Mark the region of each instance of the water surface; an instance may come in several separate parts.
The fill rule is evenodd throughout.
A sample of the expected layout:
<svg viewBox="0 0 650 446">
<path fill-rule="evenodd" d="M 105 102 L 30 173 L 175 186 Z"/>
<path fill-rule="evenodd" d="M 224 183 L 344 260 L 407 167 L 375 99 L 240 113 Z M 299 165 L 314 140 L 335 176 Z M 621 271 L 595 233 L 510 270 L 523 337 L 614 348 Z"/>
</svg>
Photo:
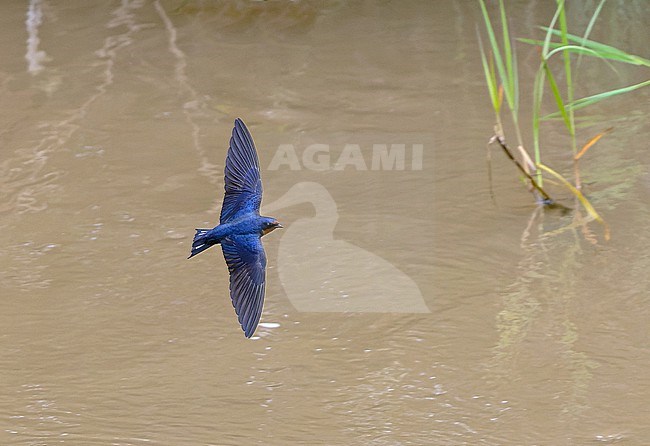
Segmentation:
<svg viewBox="0 0 650 446">
<path fill-rule="evenodd" d="M 574 213 L 539 212 L 508 161 L 493 148 L 493 203 L 484 160 L 493 122 L 475 42 L 480 13 L 473 2 L 328 3 L 236 2 L 65 2 L 35 0 L 0 4 L 0 296 L 0 445 L 245 445 L 400 445 L 645 444 L 650 436 L 649 259 L 650 179 L 648 92 L 642 90 L 591 110 L 578 138 L 583 142 L 610 125 L 616 126 L 581 162 L 588 195 L 611 228 L 612 239 L 605 243 L 602 226 L 572 227 Z M 257 143 L 265 188 L 264 203 L 287 228 L 264 238 L 269 262 L 266 306 L 255 339 L 244 339 L 228 297 L 228 273 L 218 248 L 186 261 L 194 228 L 215 225 L 222 196 L 224 158 L 234 117 L 246 120 Z M 647 58 L 648 9 L 644 2 L 607 2 L 592 36 Z M 583 60 L 579 96 L 643 81 L 639 67 L 618 66 L 616 74 L 596 61 Z M 525 37 L 552 18 L 548 2 L 509 2 L 514 30 Z M 559 124 L 546 127 L 546 162 L 568 175 L 571 169 L 567 140 Z M 372 169 L 373 145 L 404 144 L 405 168 Z M 521 46 L 522 91 L 529 92 L 538 62 L 535 50 Z M 327 145 L 330 160 L 315 170 L 301 156 L 313 144 Z M 571 23 L 583 30 L 594 6 L 587 2 L 568 11 Z M 358 145 L 366 170 L 358 163 L 335 167 L 347 145 Z M 299 168 L 272 164 L 281 146 L 295 151 Z M 573 208 L 570 194 L 551 184 L 550 189 Z M 530 98 L 523 94 L 524 121 L 528 123 Z M 413 147 L 420 145 L 423 153 L 413 169 Z"/>
</svg>

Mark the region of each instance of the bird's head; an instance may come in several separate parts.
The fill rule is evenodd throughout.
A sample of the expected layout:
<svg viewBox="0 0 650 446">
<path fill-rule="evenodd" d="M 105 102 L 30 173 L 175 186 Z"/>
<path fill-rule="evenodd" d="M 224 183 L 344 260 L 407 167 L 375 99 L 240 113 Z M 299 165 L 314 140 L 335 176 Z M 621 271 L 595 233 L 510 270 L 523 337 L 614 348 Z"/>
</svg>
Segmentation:
<svg viewBox="0 0 650 446">
<path fill-rule="evenodd" d="M 265 218 L 262 229 L 262 235 L 265 235 L 269 233 L 278 228 L 283 228 L 283 227 L 276 219 L 270 218 Z"/>
</svg>

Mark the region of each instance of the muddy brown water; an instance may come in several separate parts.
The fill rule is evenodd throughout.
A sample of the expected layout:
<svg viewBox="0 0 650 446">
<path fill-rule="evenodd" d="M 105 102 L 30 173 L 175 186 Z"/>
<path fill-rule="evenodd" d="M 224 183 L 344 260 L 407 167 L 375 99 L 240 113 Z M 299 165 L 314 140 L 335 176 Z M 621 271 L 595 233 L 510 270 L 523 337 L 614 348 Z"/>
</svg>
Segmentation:
<svg viewBox="0 0 650 446">
<path fill-rule="evenodd" d="M 650 437 L 650 255 L 649 97 L 643 90 L 591 109 L 578 138 L 583 141 L 612 124 L 616 129 L 591 150 L 581 163 L 589 197 L 612 229 L 606 244 L 600 224 L 590 222 L 588 235 L 571 226 L 573 213 L 538 212 L 510 163 L 495 148 L 492 169 L 496 206 L 490 198 L 485 155 L 493 121 L 483 82 L 475 31 L 481 17 L 474 2 L 142 2 L 33 1 L 0 3 L 0 445 L 471 445 L 648 444 Z M 268 259 L 266 306 L 255 337 L 247 341 L 236 321 L 228 295 L 227 270 L 218 247 L 186 261 L 194 228 L 215 225 L 222 196 L 224 156 L 234 117 L 247 121 L 258 147 L 265 189 L 264 206 L 286 226 L 264 238 Z M 608 1 L 592 37 L 648 58 L 646 2 Z M 644 80 L 641 68 L 617 65 L 617 73 L 594 60 L 581 61 L 579 97 Z M 528 36 L 552 18 L 549 2 L 508 2 L 516 34 Z M 571 172 L 568 142 L 560 125 L 547 125 L 545 161 L 566 174 Z M 537 60 L 536 50 L 521 46 L 522 91 L 530 91 Z M 571 4 L 569 22 L 584 30 L 594 1 Z M 572 207 L 570 194 L 550 184 L 551 190 Z M 529 122 L 529 98 L 522 93 L 523 120 Z"/>
</svg>

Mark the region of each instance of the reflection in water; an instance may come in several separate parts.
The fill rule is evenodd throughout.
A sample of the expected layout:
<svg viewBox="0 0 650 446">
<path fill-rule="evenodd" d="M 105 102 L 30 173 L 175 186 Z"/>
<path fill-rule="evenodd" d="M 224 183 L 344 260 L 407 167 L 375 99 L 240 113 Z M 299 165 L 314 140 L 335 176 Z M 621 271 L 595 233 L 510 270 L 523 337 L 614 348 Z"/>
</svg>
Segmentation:
<svg viewBox="0 0 650 446">
<path fill-rule="evenodd" d="M 594 372 L 600 365 L 593 355 L 584 351 L 585 337 L 581 322 L 585 315 L 575 308 L 585 290 L 590 290 L 593 286 L 588 278 L 585 284 L 585 263 L 598 256 L 600 250 L 605 249 L 608 243 L 601 240 L 587 224 L 592 220 L 581 214 L 579 201 L 574 200 L 571 212 L 546 210 L 541 206 L 534 210 L 520 239 L 520 248 L 525 255 L 517 266 L 518 275 L 502 294 L 503 307 L 497 316 L 498 343 L 493 350 L 491 368 L 495 375 L 503 379 L 513 379 L 513 370 L 521 369 L 520 363 L 532 344 L 537 360 L 545 364 L 546 380 L 557 374 L 566 373 L 568 386 L 561 410 L 571 420 L 576 419 L 590 408 L 588 403 L 589 389 L 594 378 Z M 614 211 L 627 196 L 643 170 L 636 162 L 619 160 L 611 153 L 600 158 L 603 170 L 591 169 L 590 174 L 599 180 L 598 187 L 589 190 L 590 198 Z M 596 295 L 599 291 L 587 291 Z M 540 329 L 544 336 L 539 336 Z"/>
<path fill-rule="evenodd" d="M 26 25 L 28 35 L 27 44 L 27 51 L 25 57 L 28 62 L 28 72 L 33 75 L 37 74 L 44 69 L 42 62 L 49 60 L 49 59 L 45 51 L 38 49 L 40 41 L 38 34 L 38 29 L 42 22 L 42 1 L 38 0 L 31 0 L 29 6 L 27 14 Z"/>
<path fill-rule="evenodd" d="M 187 59 L 185 53 L 177 46 L 177 31 L 171 20 L 158 0 L 154 2 L 155 8 L 164 24 L 168 35 L 168 48 L 176 61 L 174 73 L 175 80 L 179 83 L 181 93 L 185 95 L 185 101 L 182 108 L 186 121 L 191 126 L 192 143 L 199 156 L 201 164 L 199 171 L 204 174 L 211 180 L 212 184 L 216 184 L 221 180 L 222 172 L 217 165 L 211 163 L 200 141 L 200 128 L 195 118 L 205 117 L 206 113 L 206 105 L 189 81 L 186 73 L 187 63 Z"/>
<path fill-rule="evenodd" d="M 576 210 L 573 216 L 567 216 L 564 220 L 573 219 L 561 228 L 550 231 L 544 230 L 544 207 L 536 207 L 521 238 L 521 248 L 525 255 L 518 265 L 519 274 L 514 282 L 508 286 L 502 296 L 503 308 L 498 314 L 496 327 L 499 333 L 499 340 L 495 347 L 491 368 L 502 379 L 512 379 L 518 363 L 530 342 L 534 343 L 539 360 L 555 362 L 559 356 L 562 367 L 555 366 L 547 372 L 549 376 L 562 370 L 570 371 L 570 394 L 563 402 L 562 412 L 571 417 L 576 417 L 587 407 L 585 399 L 597 363 L 577 347 L 580 336 L 571 305 L 573 300 L 578 298 L 577 288 L 581 285 L 576 280 L 581 268 L 582 242 L 579 230 L 584 222 Z M 533 327 L 544 325 L 546 339 L 537 338 Z M 593 243 L 595 239 L 585 236 L 586 243 Z M 531 235 L 533 228 L 537 228 L 537 235 Z M 562 237 L 568 233 L 571 238 Z"/>
<path fill-rule="evenodd" d="M 278 269 L 280 279 L 290 301 L 299 311 L 314 312 L 347 312 L 426 313 L 430 312 L 416 283 L 408 276 L 386 260 L 349 242 L 334 239 L 334 231 L 338 218 L 337 206 L 333 198 L 321 184 L 313 182 L 302 182 L 295 185 L 281 198 L 265 207 L 263 212 L 272 213 L 282 208 L 308 202 L 315 208 L 315 217 L 301 218 L 287 226 L 279 244 Z"/>
<path fill-rule="evenodd" d="M 44 172 L 49 155 L 64 147 L 81 126 L 80 122 L 88 113 L 92 105 L 107 92 L 107 88 L 113 83 L 114 76 L 113 72 L 118 50 L 132 44 L 132 35 L 140 29 L 132 10 L 140 8 L 143 2 L 124 2 L 113 13 L 113 17 L 106 26 L 113 29 L 123 25 L 127 26 L 127 31 L 106 38 L 103 46 L 95 54 L 102 60 L 93 65 L 103 67 L 103 71 L 93 92 L 74 109 L 68 112 L 65 119 L 58 121 L 46 121 L 36 123 L 35 133 L 41 136 L 35 146 L 15 150 L 18 155 L 15 159 L 9 159 L 1 165 L 0 186 L 4 190 L 0 204 L 0 211 L 12 209 L 20 213 L 43 211 L 47 206 L 48 196 L 54 195 L 60 188 L 57 181 L 63 173 L 59 171 Z M 48 75 L 48 70 L 41 66 L 38 70 L 41 76 Z M 38 8 L 41 4 L 31 3 L 29 9 Z M 41 21 L 34 19 L 33 25 L 37 26 Z M 30 58 L 30 46 L 26 57 Z M 35 13 L 35 17 L 40 17 L 40 13 Z M 33 21 L 28 21 L 29 27 Z M 54 81 L 49 84 L 57 85 Z"/>
</svg>

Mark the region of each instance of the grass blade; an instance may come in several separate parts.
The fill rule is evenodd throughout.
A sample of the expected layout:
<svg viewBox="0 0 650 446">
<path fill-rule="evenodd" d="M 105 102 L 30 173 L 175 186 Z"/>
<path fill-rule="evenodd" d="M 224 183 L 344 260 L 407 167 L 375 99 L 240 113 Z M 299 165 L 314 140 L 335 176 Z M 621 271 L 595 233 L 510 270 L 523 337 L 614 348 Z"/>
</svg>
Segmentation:
<svg viewBox="0 0 650 446">
<path fill-rule="evenodd" d="M 493 55 L 499 77 L 504 85 L 506 100 L 510 108 L 514 110 L 514 101 L 510 94 L 511 90 L 509 79 L 504 64 L 500 49 L 485 5 L 484 0 L 479 0 L 484 20 L 484 21 Z"/>
<path fill-rule="evenodd" d="M 513 55 L 509 33 L 507 17 L 503 0 L 500 0 L 499 4 L 503 38 L 503 54 L 505 58 L 506 66 L 506 74 L 508 81 L 505 87 L 509 88 L 509 93 L 512 100 L 511 107 L 515 115 L 517 114 L 518 105 L 518 101 L 516 87 L 514 80 L 516 79 L 516 74 L 514 70 Z"/>
<path fill-rule="evenodd" d="M 532 118 L 533 134 L 533 144 L 535 160 L 536 164 L 541 163 L 540 134 L 540 123 L 542 119 L 540 118 L 542 101 L 544 92 L 545 71 L 540 67 L 536 73 L 533 90 L 533 114 Z M 541 172 L 538 168 L 536 178 L 541 187 L 543 183 Z"/>
<path fill-rule="evenodd" d="M 604 92 L 594 95 L 579 99 L 567 105 L 567 108 L 576 110 L 609 98 L 641 88 L 650 85 L 650 79 L 643 82 L 629 86 Z M 556 118 L 560 116 L 560 112 L 554 112 L 541 118 L 542 120 L 546 120 Z"/>
<path fill-rule="evenodd" d="M 482 40 L 479 33 L 477 31 L 482 65 L 489 94 L 494 111 L 498 115 L 500 111 L 500 102 L 498 97 L 496 76 L 494 70 L 493 58 L 491 57 L 489 63 L 488 61 L 483 46 Z"/>
<path fill-rule="evenodd" d="M 565 125 L 571 134 L 573 134 L 573 127 L 569 116 L 567 112 L 557 84 L 546 62 L 544 62 L 543 67 L 554 97 L 559 111 L 564 121 Z"/>
<path fill-rule="evenodd" d="M 566 35 L 567 39 L 579 45 L 593 50 L 600 54 L 601 57 L 620 62 L 636 65 L 650 67 L 650 60 L 644 58 L 639 56 L 633 55 L 612 46 L 604 44 L 567 33 Z M 562 34 L 557 30 L 545 27 L 540 28 L 554 35 L 559 36 Z"/>
<path fill-rule="evenodd" d="M 588 25 L 582 37 L 582 40 L 579 46 L 583 47 L 588 40 L 588 38 L 603 7 L 606 0 L 601 0 L 590 20 Z M 578 66 L 580 65 L 581 55 L 580 55 L 577 62 Z"/>
<path fill-rule="evenodd" d="M 551 21 L 550 25 L 546 30 L 547 32 L 544 40 L 542 46 L 542 57 L 545 58 L 548 52 L 548 49 L 551 43 L 551 39 L 553 34 L 555 24 L 559 17 L 561 8 L 558 4 L 558 7 Z"/>
<path fill-rule="evenodd" d="M 567 180 L 561 175 L 546 165 L 539 163 L 537 167 L 547 172 L 557 179 L 575 195 L 590 216 L 595 220 L 603 225 L 605 229 L 605 240 L 610 240 L 610 231 L 608 225 L 596 211 L 586 197 Z"/>
<path fill-rule="evenodd" d="M 597 142 L 606 134 L 613 130 L 613 126 L 601 132 L 594 137 L 589 140 L 582 148 L 579 153 L 576 154 L 574 158 L 576 160 L 580 159 L 587 151 L 590 148 Z"/>
</svg>

